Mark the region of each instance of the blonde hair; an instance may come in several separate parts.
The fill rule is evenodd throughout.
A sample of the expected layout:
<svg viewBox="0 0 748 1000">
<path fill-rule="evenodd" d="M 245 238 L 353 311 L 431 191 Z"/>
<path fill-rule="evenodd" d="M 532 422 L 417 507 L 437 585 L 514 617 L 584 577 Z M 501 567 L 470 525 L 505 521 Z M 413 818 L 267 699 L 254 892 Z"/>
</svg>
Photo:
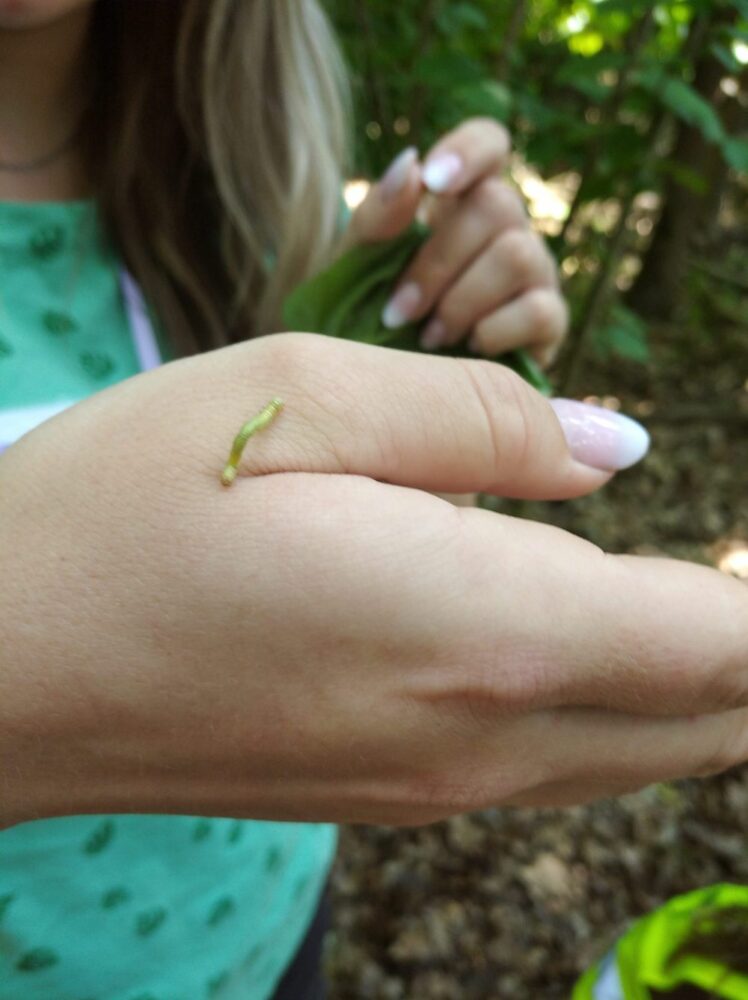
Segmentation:
<svg viewBox="0 0 748 1000">
<path fill-rule="evenodd" d="M 281 329 L 281 302 L 291 289 L 330 260 L 341 220 L 342 175 L 347 165 L 350 104 L 344 65 L 326 17 L 316 0 L 98 0 L 92 28 L 98 83 L 91 112 L 90 155 L 95 192 L 105 221 L 118 247 L 169 334 L 178 357 Z"/>
</svg>

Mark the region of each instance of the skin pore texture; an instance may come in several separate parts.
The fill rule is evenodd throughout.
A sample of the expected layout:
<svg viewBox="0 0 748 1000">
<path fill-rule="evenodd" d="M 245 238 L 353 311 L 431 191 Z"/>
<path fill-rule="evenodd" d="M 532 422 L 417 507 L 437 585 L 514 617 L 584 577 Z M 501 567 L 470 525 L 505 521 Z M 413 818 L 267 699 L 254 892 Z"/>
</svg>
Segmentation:
<svg viewBox="0 0 748 1000">
<path fill-rule="evenodd" d="M 22 164 L 42 157 L 62 144 L 75 128 L 86 106 L 89 80 L 85 55 L 88 29 L 94 0 L 0 0 L 0 160 Z M 27 172 L 0 170 L 0 201 L 54 201 L 86 197 L 89 192 L 81 149 L 80 145 L 70 148 L 43 170 Z"/>
</svg>

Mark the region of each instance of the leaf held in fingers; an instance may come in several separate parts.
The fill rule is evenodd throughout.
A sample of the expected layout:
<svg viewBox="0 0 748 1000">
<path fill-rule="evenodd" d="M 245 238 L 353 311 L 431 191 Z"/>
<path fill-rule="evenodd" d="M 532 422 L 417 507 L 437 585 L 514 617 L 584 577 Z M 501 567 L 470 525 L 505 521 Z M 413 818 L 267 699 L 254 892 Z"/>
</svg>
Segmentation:
<svg viewBox="0 0 748 1000">
<path fill-rule="evenodd" d="M 354 247 L 324 271 L 300 285 L 285 301 L 283 318 L 286 329 L 317 333 L 410 351 L 421 351 L 419 337 L 430 316 L 394 330 L 386 328 L 381 321 L 381 313 L 405 267 L 430 234 L 428 227 L 416 222 L 400 236 L 388 241 Z M 551 386 L 540 368 L 525 350 L 515 350 L 496 357 L 497 361 L 513 369 L 529 383 L 545 395 L 551 395 Z M 439 352 L 452 357 L 475 357 L 467 352 L 464 342 Z"/>
</svg>

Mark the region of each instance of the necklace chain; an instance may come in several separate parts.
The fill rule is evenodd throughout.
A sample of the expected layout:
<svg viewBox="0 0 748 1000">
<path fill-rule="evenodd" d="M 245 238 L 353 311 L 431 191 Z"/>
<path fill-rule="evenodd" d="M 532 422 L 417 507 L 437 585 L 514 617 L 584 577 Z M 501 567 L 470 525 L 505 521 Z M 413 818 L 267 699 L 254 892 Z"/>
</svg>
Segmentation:
<svg viewBox="0 0 748 1000">
<path fill-rule="evenodd" d="M 8 161 L 0 158 L 0 171 L 18 173 L 32 172 L 43 168 L 53 162 L 76 145 L 83 133 L 85 121 L 85 114 L 77 122 L 74 128 L 59 145 L 55 147 L 52 151 L 32 160 L 21 162 Z"/>
</svg>

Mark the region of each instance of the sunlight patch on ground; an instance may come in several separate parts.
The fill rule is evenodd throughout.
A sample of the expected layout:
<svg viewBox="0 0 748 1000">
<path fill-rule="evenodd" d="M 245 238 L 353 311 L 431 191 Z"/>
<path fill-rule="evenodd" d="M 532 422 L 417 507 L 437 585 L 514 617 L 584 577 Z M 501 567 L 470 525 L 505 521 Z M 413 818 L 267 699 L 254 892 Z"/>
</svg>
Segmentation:
<svg viewBox="0 0 748 1000">
<path fill-rule="evenodd" d="M 579 180 L 578 174 L 574 172 L 567 172 L 548 179 L 542 178 L 539 173 L 522 160 L 518 155 L 512 157 L 511 172 L 513 178 L 526 200 L 529 213 L 539 230 L 547 235 L 554 235 L 560 232 L 562 224 L 567 217 Z"/>
<path fill-rule="evenodd" d="M 621 401 L 618 397 L 611 395 L 607 395 L 602 397 L 595 395 L 590 395 L 583 398 L 583 402 L 592 405 L 615 411 L 621 410 Z"/>
<path fill-rule="evenodd" d="M 743 580 L 748 580 L 748 540 L 740 539 L 722 539 L 711 547 L 711 555 L 720 571 Z"/>
</svg>

